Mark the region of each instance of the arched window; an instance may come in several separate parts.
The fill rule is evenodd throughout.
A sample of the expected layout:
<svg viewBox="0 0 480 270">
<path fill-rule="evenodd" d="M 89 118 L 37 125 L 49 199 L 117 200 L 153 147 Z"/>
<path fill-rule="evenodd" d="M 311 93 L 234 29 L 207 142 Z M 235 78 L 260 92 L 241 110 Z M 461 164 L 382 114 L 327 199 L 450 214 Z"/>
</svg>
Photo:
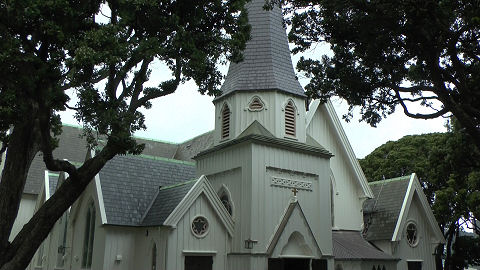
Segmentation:
<svg viewBox="0 0 480 270">
<path fill-rule="evenodd" d="M 225 208 L 228 212 L 231 216 L 233 212 L 233 211 L 231 202 L 229 197 L 227 193 L 225 192 L 223 192 L 220 197 L 220 199 Z"/>
<path fill-rule="evenodd" d="M 221 120 L 222 118 L 221 125 L 221 138 L 224 139 L 229 137 L 230 129 L 230 110 L 227 104 L 225 103 L 221 111 Z"/>
<path fill-rule="evenodd" d="M 264 106 L 264 105 L 260 98 L 256 96 L 254 97 L 253 97 L 249 105 L 248 109 L 251 111 L 259 111 L 263 110 Z"/>
<path fill-rule="evenodd" d="M 84 242 L 83 249 L 82 264 L 82 268 L 87 268 L 87 269 L 91 268 L 92 260 L 93 248 L 95 228 L 95 208 L 93 202 L 89 205 L 89 206 L 87 210 L 86 217 L 85 227 Z"/>
<path fill-rule="evenodd" d="M 290 100 L 285 107 L 285 133 L 286 135 L 295 137 L 296 135 L 296 118 L 295 113 L 296 115 L 295 107 L 292 101 Z"/>
<path fill-rule="evenodd" d="M 153 244 L 152 253 L 152 257 L 151 268 L 152 270 L 156 270 L 157 269 L 156 264 L 157 266 L 157 248 L 155 243 Z"/>
</svg>

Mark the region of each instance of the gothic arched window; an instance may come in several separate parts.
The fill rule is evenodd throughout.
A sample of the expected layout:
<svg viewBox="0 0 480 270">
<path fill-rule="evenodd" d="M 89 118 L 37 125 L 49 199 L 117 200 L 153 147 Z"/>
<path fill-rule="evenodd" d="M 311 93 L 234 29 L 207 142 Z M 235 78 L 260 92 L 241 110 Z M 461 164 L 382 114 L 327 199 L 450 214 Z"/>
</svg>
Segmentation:
<svg viewBox="0 0 480 270">
<path fill-rule="evenodd" d="M 228 192 L 224 192 L 220 195 L 220 199 L 225 208 L 228 212 L 231 216 L 233 212 L 233 210 L 232 205 L 229 197 L 227 193 Z"/>
<path fill-rule="evenodd" d="M 155 243 L 154 242 L 152 249 L 152 255 L 151 270 L 155 270 L 157 269 L 156 264 L 157 266 L 157 248 Z"/>
<path fill-rule="evenodd" d="M 293 103 L 294 102 L 290 100 L 285 107 L 285 133 L 286 135 L 295 137 L 296 135 L 296 112 L 295 107 Z"/>
<path fill-rule="evenodd" d="M 87 268 L 87 269 L 91 268 L 92 260 L 93 248 L 95 228 L 95 208 L 93 202 L 91 202 L 87 210 L 85 224 L 84 242 L 83 249 L 82 264 L 82 268 Z"/>
<path fill-rule="evenodd" d="M 230 115 L 231 113 L 228 105 L 225 103 L 221 111 L 221 138 L 224 139 L 229 137 L 230 129 Z"/>
</svg>

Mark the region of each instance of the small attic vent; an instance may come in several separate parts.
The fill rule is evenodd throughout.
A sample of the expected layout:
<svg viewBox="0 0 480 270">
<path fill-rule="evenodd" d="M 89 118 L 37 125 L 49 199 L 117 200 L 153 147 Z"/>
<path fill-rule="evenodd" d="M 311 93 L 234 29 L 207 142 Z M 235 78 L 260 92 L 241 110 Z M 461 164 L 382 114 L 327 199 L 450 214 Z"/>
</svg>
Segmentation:
<svg viewBox="0 0 480 270">
<path fill-rule="evenodd" d="M 260 111 L 262 110 L 264 106 L 262 101 L 258 97 L 254 97 L 250 103 L 249 106 L 249 110 L 252 111 Z"/>
<path fill-rule="evenodd" d="M 286 106 L 285 109 L 285 134 L 289 136 L 295 136 L 296 134 L 295 129 L 296 131 L 295 124 L 295 108 L 292 101 L 289 101 Z"/>
<path fill-rule="evenodd" d="M 227 104 L 226 103 L 223 107 L 221 114 L 222 119 L 221 132 L 221 137 L 222 139 L 227 138 L 229 137 L 230 125 L 230 110 Z"/>
</svg>

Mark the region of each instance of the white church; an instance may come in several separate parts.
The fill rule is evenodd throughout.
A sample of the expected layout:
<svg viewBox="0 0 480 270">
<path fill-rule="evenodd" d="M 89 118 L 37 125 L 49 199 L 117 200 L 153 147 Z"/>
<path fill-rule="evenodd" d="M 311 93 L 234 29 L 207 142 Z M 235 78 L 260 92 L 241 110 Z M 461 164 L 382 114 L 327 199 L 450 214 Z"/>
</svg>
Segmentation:
<svg viewBox="0 0 480 270">
<path fill-rule="evenodd" d="M 244 61 L 231 64 L 220 95 L 214 99 L 215 113 L 215 129 L 183 143 L 173 144 L 139 138 L 146 146 L 142 156 L 118 156 L 109 161 L 71 208 L 57 223 L 30 263 L 29 270 L 72 269 L 229 270 L 336 270 L 359 269 L 372 270 L 435 269 L 434 254 L 436 245 L 445 241 L 415 174 L 368 184 L 331 103 L 312 102 L 307 112 L 305 92 L 295 77 L 280 8 L 264 11 L 264 0 L 251 0 L 248 7 L 252 38 L 244 51 Z M 65 179 L 65 175 L 46 171 L 41 159 L 37 156 L 29 173 L 12 238 Z M 78 164 L 96 152 L 88 151 L 79 136 L 81 128 L 64 126 L 56 156 Z"/>
</svg>

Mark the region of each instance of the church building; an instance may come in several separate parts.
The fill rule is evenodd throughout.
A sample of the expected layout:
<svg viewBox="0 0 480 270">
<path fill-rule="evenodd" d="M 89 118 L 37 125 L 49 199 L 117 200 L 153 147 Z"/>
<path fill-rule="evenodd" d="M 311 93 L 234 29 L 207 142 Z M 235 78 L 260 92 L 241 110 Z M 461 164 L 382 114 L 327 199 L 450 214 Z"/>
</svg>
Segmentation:
<svg viewBox="0 0 480 270">
<path fill-rule="evenodd" d="M 334 270 L 360 269 L 371 270 L 408 269 L 396 266 L 402 259 L 398 254 L 381 248 L 384 242 L 368 242 L 373 225 L 369 224 L 369 231 L 364 231 L 364 203 L 372 201 L 376 195 L 365 178 L 331 103 L 311 102 L 308 112 L 304 91 L 295 76 L 280 8 L 276 7 L 269 11 L 263 10 L 264 0 L 252 0 L 248 5 L 248 17 L 252 26 L 251 39 L 247 44 L 242 62 L 231 63 L 220 95 L 213 100 L 215 108 L 215 129 L 181 144 L 174 144 L 138 139 L 147 145 L 142 155 L 117 156 L 107 163 L 67 213 L 59 220 L 30 263 L 29 269 L 71 269 L 232 270 Z M 15 226 L 17 232 L 33 212 L 49 198 L 68 176 L 46 171 L 37 157 L 28 178 L 18 220 Z M 87 151 L 79 137 L 80 128 L 65 126 L 55 155 L 80 164 L 87 157 L 95 156 L 95 151 Z M 435 232 L 417 240 L 428 242 L 419 252 L 414 269 L 433 269 L 430 263 L 422 265 L 422 261 L 431 260 L 434 244 L 442 242 L 443 238 L 429 216 L 428 222 L 420 219 L 417 224 L 430 224 L 424 228 Z M 386 241 L 405 241 L 409 231 L 399 227 L 395 238 Z M 425 207 L 418 191 L 412 206 Z"/>
</svg>

